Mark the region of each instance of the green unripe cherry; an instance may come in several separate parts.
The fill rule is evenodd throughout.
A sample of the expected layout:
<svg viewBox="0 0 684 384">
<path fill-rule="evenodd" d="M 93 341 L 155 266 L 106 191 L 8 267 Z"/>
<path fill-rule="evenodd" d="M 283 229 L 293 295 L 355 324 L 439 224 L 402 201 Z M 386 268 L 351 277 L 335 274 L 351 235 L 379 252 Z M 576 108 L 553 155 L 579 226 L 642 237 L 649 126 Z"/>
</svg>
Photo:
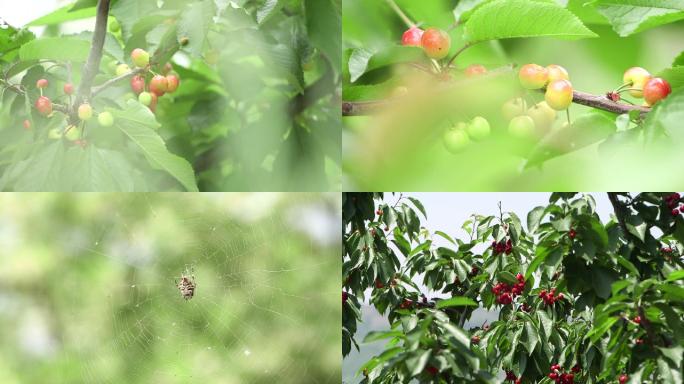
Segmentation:
<svg viewBox="0 0 684 384">
<path fill-rule="evenodd" d="M 80 133 L 77 127 L 75 126 L 69 126 L 66 131 L 64 135 L 65 138 L 70 141 L 74 141 L 79 139 L 80 137 Z"/>
<path fill-rule="evenodd" d="M 152 95 L 148 92 L 142 92 L 138 97 L 138 101 L 143 104 L 143 105 L 148 106 L 151 104 L 152 100 Z"/>
<path fill-rule="evenodd" d="M 491 129 L 489 122 L 483 116 L 477 116 L 471 120 L 467 126 L 466 130 L 469 137 L 476 141 L 482 140 L 486 138 L 490 135 Z"/>
<path fill-rule="evenodd" d="M 140 48 L 135 48 L 131 53 L 131 58 L 133 62 L 137 67 L 142 68 L 148 66 L 150 57 L 148 52 Z"/>
<path fill-rule="evenodd" d="M 461 122 L 454 127 L 447 129 L 444 133 L 443 137 L 443 141 L 445 146 L 448 151 L 454 154 L 461 152 L 465 149 L 470 142 L 470 140 L 466 131 L 467 127 L 465 123 Z"/>
<path fill-rule="evenodd" d="M 508 132 L 513 136 L 522 139 L 528 139 L 534 136 L 535 124 L 532 118 L 528 116 L 524 115 L 525 116 L 518 116 L 512 119 L 509 124 L 508 128 Z"/>
<path fill-rule="evenodd" d="M 114 119 L 113 115 L 110 112 L 106 111 L 101 113 L 98 116 L 98 122 L 101 126 L 105 127 L 109 127 L 113 125 Z"/>
<path fill-rule="evenodd" d="M 125 74 L 129 72 L 130 71 L 130 67 L 126 64 L 120 64 L 116 67 L 116 71 L 115 72 L 116 76 L 120 76 Z"/>
</svg>

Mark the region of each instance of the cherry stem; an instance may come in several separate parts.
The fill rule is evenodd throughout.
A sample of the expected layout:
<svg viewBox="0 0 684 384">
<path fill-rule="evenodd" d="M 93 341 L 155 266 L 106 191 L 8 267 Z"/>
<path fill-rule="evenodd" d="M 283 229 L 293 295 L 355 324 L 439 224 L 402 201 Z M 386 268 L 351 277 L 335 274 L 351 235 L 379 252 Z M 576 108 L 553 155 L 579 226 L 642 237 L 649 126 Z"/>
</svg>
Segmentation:
<svg viewBox="0 0 684 384">
<path fill-rule="evenodd" d="M 566 115 L 568 124 L 571 124 L 571 120 L 570 115 L 569 108 L 566 108 Z"/>
<path fill-rule="evenodd" d="M 642 89 L 632 88 L 625 88 L 627 89 L 622 89 L 618 91 L 615 92 L 618 93 L 622 93 L 628 91 L 637 91 L 641 92 L 643 91 Z"/>
<path fill-rule="evenodd" d="M 394 0 L 386 0 L 389 5 L 394 11 L 406 24 L 409 28 L 414 27 L 416 26 L 400 8 L 396 3 Z"/>
<path fill-rule="evenodd" d="M 471 46 L 473 45 L 469 43 L 466 43 L 465 45 L 455 52 L 455 53 L 450 59 L 446 65 L 445 67 L 447 68 L 451 67 L 451 66 L 456 58 L 465 50 Z"/>
<path fill-rule="evenodd" d="M 626 87 L 632 86 L 633 84 L 633 82 L 628 82 L 630 83 L 625 83 L 623 84 L 619 87 L 612 92 L 619 92 Z"/>
</svg>

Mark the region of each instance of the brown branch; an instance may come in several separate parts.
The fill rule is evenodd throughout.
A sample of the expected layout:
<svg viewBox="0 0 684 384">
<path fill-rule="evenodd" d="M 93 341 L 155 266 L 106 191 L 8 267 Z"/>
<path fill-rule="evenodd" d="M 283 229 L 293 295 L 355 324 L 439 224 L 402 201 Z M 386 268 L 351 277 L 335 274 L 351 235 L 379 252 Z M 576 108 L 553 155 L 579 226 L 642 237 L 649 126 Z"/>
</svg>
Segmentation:
<svg viewBox="0 0 684 384">
<path fill-rule="evenodd" d="M 650 112 L 651 108 L 647 107 L 617 103 L 609 99 L 604 95 L 595 95 L 579 91 L 573 91 L 573 103 L 574 103 L 618 114 L 623 114 L 635 110 L 639 111 L 642 115 Z M 391 99 L 385 100 L 378 100 L 354 102 L 348 101 L 343 101 L 342 106 L 343 116 L 353 116 L 368 115 L 392 103 Z M 452 86 L 461 84 L 452 83 Z"/>
<path fill-rule="evenodd" d="M 91 95 L 93 81 L 99 69 L 102 56 L 104 42 L 106 35 L 108 13 L 109 13 L 110 0 L 98 0 L 96 21 L 95 25 L 95 29 L 92 40 L 91 47 L 87 61 L 83 69 L 82 77 L 75 100 L 73 107 L 72 105 L 73 110 L 85 100 L 89 99 Z"/>
<path fill-rule="evenodd" d="M 93 87 L 91 92 L 92 98 L 98 94 L 119 81 L 136 75 L 145 72 L 148 68 L 137 68 L 107 81 L 99 86 Z"/>
</svg>

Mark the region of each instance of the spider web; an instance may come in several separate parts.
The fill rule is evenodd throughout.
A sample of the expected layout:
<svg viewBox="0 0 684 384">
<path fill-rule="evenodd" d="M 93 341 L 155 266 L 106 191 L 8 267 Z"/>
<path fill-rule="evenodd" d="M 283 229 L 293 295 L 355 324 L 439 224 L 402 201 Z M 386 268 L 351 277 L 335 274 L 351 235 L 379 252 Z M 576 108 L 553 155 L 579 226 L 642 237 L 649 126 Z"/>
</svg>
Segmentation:
<svg viewBox="0 0 684 384">
<path fill-rule="evenodd" d="M 63 248 L 57 252 L 78 259 L 66 261 L 72 270 L 60 269 L 64 276 L 60 290 L 69 309 L 61 313 L 64 331 L 57 339 L 49 359 L 59 358 L 61 370 L 53 382 L 114 383 L 264 383 L 339 382 L 340 373 L 339 328 L 334 326 L 340 319 L 338 297 L 339 208 L 334 195 L 282 195 L 180 194 L 164 196 L 165 204 L 155 204 L 161 195 L 142 195 L 132 198 L 119 195 L 98 195 L 93 204 L 101 204 L 111 219 L 97 219 L 88 231 L 63 229 Z M 195 296 L 189 300 L 183 299 L 175 283 L 186 270 L 192 268 L 196 284 Z M 143 212 L 127 207 L 132 200 L 139 202 Z"/>
</svg>

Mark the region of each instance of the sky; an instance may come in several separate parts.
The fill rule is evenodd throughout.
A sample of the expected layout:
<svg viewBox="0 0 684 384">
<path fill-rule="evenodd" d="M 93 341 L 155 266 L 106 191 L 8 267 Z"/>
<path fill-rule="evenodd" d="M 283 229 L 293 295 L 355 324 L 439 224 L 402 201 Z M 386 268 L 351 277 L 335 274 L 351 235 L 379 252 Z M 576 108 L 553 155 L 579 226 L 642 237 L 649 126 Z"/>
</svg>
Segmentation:
<svg viewBox="0 0 684 384">
<path fill-rule="evenodd" d="M 464 238 L 468 235 L 460 227 L 472 214 L 491 215 L 498 215 L 498 202 L 502 202 L 502 211 L 516 213 L 525 226 L 528 211 L 537 206 L 548 204 L 550 193 L 441 193 L 429 192 L 427 193 L 403 193 L 404 197 L 415 197 L 424 205 L 427 215 L 427 219 L 421 217 L 421 223 L 432 233 L 437 230 L 443 231 L 450 235 Z M 369 358 L 382 352 L 385 341 L 381 341 L 373 343 L 360 344 L 361 353 L 352 348 L 352 352 L 343 362 L 343 383 L 359 383 L 359 377 L 355 375 L 360 366 L 364 364 Z M 356 341 L 361 342 L 367 332 L 387 329 L 389 325 L 386 319 L 370 306 L 364 306 L 362 310 L 364 322 L 359 324 L 359 330 L 356 335 Z M 603 222 L 608 222 L 613 211 L 606 193 L 601 193 L 590 193 L 596 200 L 597 212 Z M 465 323 L 464 329 L 482 325 L 486 320 L 489 324 L 497 318 L 497 312 L 492 312 L 477 308 L 469 321 Z M 398 200 L 399 194 L 385 193 L 385 203 L 393 204 Z M 438 236 L 433 236 L 434 245 L 448 245 L 447 241 Z M 413 280 L 421 286 L 419 278 Z"/>
</svg>

